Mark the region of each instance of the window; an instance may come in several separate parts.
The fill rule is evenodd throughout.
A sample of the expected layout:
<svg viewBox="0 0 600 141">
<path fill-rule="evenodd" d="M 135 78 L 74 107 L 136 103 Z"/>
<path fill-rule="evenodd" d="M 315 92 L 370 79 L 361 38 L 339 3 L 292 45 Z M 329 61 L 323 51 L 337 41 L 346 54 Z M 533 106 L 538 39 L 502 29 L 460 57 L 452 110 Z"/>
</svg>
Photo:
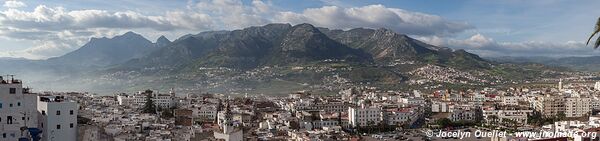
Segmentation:
<svg viewBox="0 0 600 141">
<path fill-rule="evenodd" d="M 56 111 L 56 115 L 60 115 L 60 111 Z"/>
<path fill-rule="evenodd" d="M 0 110 L 2 107 L 2 103 L 0 103 Z"/>
<path fill-rule="evenodd" d="M 70 123 L 70 128 L 73 128 L 74 126 L 74 124 L 72 123 Z"/>
<path fill-rule="evenodd" d="M 22 117 L 22 120 L 25 121 L 25 117 Z"/>
<path fill-rule="evenodd" d="M 42 115 L 44 115 L 45 117 L 46 113 L 43 109 L 42 111 Z"/>
<path fill-rule="evenodd" d="M 13 107 L 13 104 L 11 103 L 10 102 L 9 107 Z"/>
<path fill-rule="evenodd" d="M 13 122 L 12 123 L 12 119 L 13 121 L 12 116 L 7 116 L 7 123 L 5 124 L 12 124 Z"/>
<path fill-rule="evenodd" d="M 61 125 L 57 125 L 56 127 L 57 129 L 61 129 Z"/>
<path fill-rule="evenodd" d="M 19 102 L 17 102 L 17 106 L 21 106 L 21 103 Z"/>
<path fill-rule="evenodd" d="M 70 110 L 70 115 L 73 115 L 74 113 L 74 111 L 72 110 Z"/>
<path fill-rule="evenodd" d="M 16 88 L 9 88 L 9 94 L 16 94 Z"/>
<path fill-rule="evenodd" d="M 7 134 L 6 136 L 6 133 L 4 133 L 2 134 L 3 138 L 6 138 Z"/>
</svg>

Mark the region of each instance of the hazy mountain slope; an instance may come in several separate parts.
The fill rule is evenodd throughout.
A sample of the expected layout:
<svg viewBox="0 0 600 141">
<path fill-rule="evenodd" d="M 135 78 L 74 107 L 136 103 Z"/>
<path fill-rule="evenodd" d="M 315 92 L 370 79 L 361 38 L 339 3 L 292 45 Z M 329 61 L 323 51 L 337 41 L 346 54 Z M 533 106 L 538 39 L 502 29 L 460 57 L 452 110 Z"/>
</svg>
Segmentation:
<svg viewBox="0 0 600 141">
<path fill-rule="evenodd" d="M 564 67 L 569 68 L 574 70 L 585 71 L 600 71 L 600 56 L 578 57 L 543 57 L 539 56 L 533 57 L 515 57 L 505 56 L 503 57 L 490 57 L 487 59 L 494 61 L 508 63 L 535 63 L 542 64 L 550 66 Z"/>
<path fill-rule="evenodd" d="M 387 64 L 394 62 L 413 61 L 431 63 L 435 64 L 446 65 L 463 68 L 489 68 L 491 64 L 485 60 L 474 54 L 469 53 L 463 50 L 453 50 L 449 48 L 430 45 L 414 39 L 402 34 L 396 33 L 390 30 L 384 29 L 372 29 L 358 28 L 345 31 L 341 30 L 331 30 L 324 28 L 320 28 L 320 30 L 327 34 L 331 38 L 351 47 L 363 50 L 369 53 L 373 56 L 373 59 L 380 63 Z"/>
<path fill-rule="evenodd" d="M 94 66 L 99 67 L 119 64 L 134 58 L 140 57 L 156 49 L 151 41 L 150 41 L 138 34 L 131 32 L 124 33 L 125 34 L 111 38 L 92 38 L 90 41 L 80 48 L 72 52 L 66 54 L 62 56 L 48 59 L 44 63 L 60 65 L 79 66 L 93 67 Z"/>
</svg>

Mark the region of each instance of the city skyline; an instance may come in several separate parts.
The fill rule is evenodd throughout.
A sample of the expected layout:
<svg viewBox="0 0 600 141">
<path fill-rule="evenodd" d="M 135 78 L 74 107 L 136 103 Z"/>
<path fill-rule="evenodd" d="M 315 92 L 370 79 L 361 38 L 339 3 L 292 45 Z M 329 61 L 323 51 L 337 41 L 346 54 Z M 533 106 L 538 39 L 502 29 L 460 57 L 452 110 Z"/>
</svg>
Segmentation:
<svg viewBox="0 0 600 141">
<path fill-rule="evenodd" d="M 286 141 L 335 141 L 416 140 L 520 141 L 537 140 L 580 141 L 600 139 L 600 57 L 597 49 L 600 40 L 592 40 L 594 47 L 586 45 L 587 39 L 600 32 L 599 1 L 585 0 L 576 2 L 564 0 L 530 1 L 517 0 L 495 1 L 469 0 L 452 1 L 416 0 L 412 1 L 312 0 L 302 1 L 280 0 L 110 0 L 65 1 L 61 0 L 0 0 L 0 115 L 0 141 L 173 141 Z"/>
</svg>

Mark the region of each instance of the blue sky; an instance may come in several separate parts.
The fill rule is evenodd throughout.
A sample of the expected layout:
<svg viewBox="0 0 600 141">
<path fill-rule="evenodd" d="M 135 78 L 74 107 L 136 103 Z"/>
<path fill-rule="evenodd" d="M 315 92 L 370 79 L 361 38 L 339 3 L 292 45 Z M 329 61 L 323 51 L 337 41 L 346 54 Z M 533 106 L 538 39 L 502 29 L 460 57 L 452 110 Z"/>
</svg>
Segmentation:
<svg viewBox="0 0 600 141">
<path fill-rule="evenodd" d="M 587 38 L 600 14 L 600 1 L 594 0 L 569 1 L 565 0 L 551 0 L 535 1 L 513 0 L 494 1 L 480 0 L 391 0 L 373 1 L 351 0 L 318 0 L 298 1 L 276 0 L 271 1 L 245 0 L 201 0 L 179 1 L 147 0 L 143 1 L 133 0 L 88 0 L 84 1 L 70 0 L 57 0 L 27 1 L 4 1 L 0 11 L 0 57 L 23 57 L 33 59 L 42 59 L 62 55 L 83 45 L 92 37 L 111 37 L 130 31 L 139 33 L 153 41 L 162 34 L 173 40 L 186 34 L 210 30 L 231 30 L 270 23 L 309 23 L 319 26 L 331 28 L 348 29 L 357 27 L 386 28 L 402 33 L 431 44 L 467 50 L 483 56 L 581 56 L 600 55 L 598 51 L 585 46 L 584 42 Z"/>
</svg>

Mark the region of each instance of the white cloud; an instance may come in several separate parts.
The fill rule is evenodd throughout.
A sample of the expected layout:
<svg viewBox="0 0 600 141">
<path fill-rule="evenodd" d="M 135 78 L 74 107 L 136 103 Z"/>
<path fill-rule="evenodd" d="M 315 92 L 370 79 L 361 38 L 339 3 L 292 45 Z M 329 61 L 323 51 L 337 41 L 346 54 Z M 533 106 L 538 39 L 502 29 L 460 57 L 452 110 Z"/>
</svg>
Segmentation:
<svg viewBox="0 0 600 141">
<path fill-rule="evenodd" d="M 44 59 L 48 57 L 49 56 L 56 56 L 64 54 L 65 52 L 72 51 L 74 46 L 77 45 L 71 42 L 55 41 L 35 41 L 33 47 L 22 50 L 4 52 L 0 53 L 0 56 L 9 57 L 16 57 L 14 58 L 21 57 L 31 59 Z"/>
<path fill-rule="evenodd" d="M 241 1 L 237 0 L 214 0 L 210 1 L 203 1 L 196 4 L 193 8 L 196 12 L 206 13 L 212 16 L 216 21 L 220 22 L 217 28 L 224 29 L 233 29 L 244 28 L 249 26 L 253 26 L 266 24 L 270 22 L 271 13 L 273 12 L 270 4 L 260 1 L 255 0 L 249 5 L 244 5 Z"/>
<path fill-rule="evenodd" d="M 9 8 L 16 8 L 24 7 L 28 6 L 24 3 L 20 1 L 12 0 L 8 0 L 4 2 L 3 6 Z"/>
<path fill-rule="evenodd" d="M 252 3 L 253 7 L 254 5 L 253 12 L 258 13 L 267 13 L 271 12 L 271 8 L 273 6 L 269 3 L 266 3 L 262 1 L 258 0 L 253 0 Z"/>
<path fill-rule="evenodd" d="M 187 13 L 180 11 L 174 11 L 166 12 L 164 16 L 150 16 L 131 11 L 115 12 L 110 12 L 103 10 L 78 10 L 68 11 L 62 7 L 48 7 L 44 5 L 40 5 L 30 12 L 14 9 L 10 9 L 0 12 L 0 24 L 16 28 L 28 29 L 51 30 L 73 30 L 95 28 L 120 28 L 124 29 L 129 28 L 149 28 L 162 31 L 165 30 L 186 29 L 201 30 L 208 30 L 212 23 L 209 15 L 198 13 Z M 193 20 L 194 25 L 182 24 L 182 22 L 189 22 Z"/>
<path fill-rule="evenodd" d="M 319 8 L 310 8 L 305 10 L 301 13 L 289 12 L 280 12 L 275 18 L 275 22 L 304 23 L 309 23 L 324 27 L 340 29 L 346 29 L 359 27 L 382 28 L 388 28 L 400 33 L 425 36 L 431 35 L 444 36 L 455 34 L 473 28 L 473 27 L 466 23 L 449 21 L 439 16 L 404 10 L 396 8 L 388 8 L 382 5 L 367 5 L 369 6 L 347 8 L 343 8 L 335 6 L 327 6 Z"/>
<path fill-rule="evenodd" d="M 16 9 L 8 9 L 0 12 L 0 38 L 16 40 L 26 40 L 31 42 L 35 45 L 24 49 L 0 54 L 0 56 L 9 57 L 24 57 L 32 59 L 44 59 L 50 57 L 58 56 L 82 46 L 86 42 L 92 37 L 112 36 L 131 30 L 139 30 L 146 31 L 151 30 L 145 35 L 152 34 L 156 34 L 181 33 L 181 31 L 200 31 L 213 29 L 213 22 L 210 16 L 202 13 L 188 13 L 184 11 L 168 11 L 159 16 L 147 15 L 131 11 L 110 12 L 105 10 L 68 10 L 62 7 L 50 7 L 43 5 L 39 5 L 31 11 L 24 11 Z"/>
<path fill-rule="evenodd" d="M 555 43 L 557 42 L 534 41 L 516 42 L 502 42 L 496 41 L 481 34 L 475 34 L 469 38 L 460 40 L 460 39 L 441 38 L 436 36 L 430 37 L 419 37 L 420 40 L 434 45 L 451 47 L 457 49 L 464 49 L 470 52 L 483 56 L 553 56 L 557 57 L 572 56 L 590 56 L 598 54 L 599 51 L 587 46 L 582 42 L 571 41 Z"/>
</svg>

